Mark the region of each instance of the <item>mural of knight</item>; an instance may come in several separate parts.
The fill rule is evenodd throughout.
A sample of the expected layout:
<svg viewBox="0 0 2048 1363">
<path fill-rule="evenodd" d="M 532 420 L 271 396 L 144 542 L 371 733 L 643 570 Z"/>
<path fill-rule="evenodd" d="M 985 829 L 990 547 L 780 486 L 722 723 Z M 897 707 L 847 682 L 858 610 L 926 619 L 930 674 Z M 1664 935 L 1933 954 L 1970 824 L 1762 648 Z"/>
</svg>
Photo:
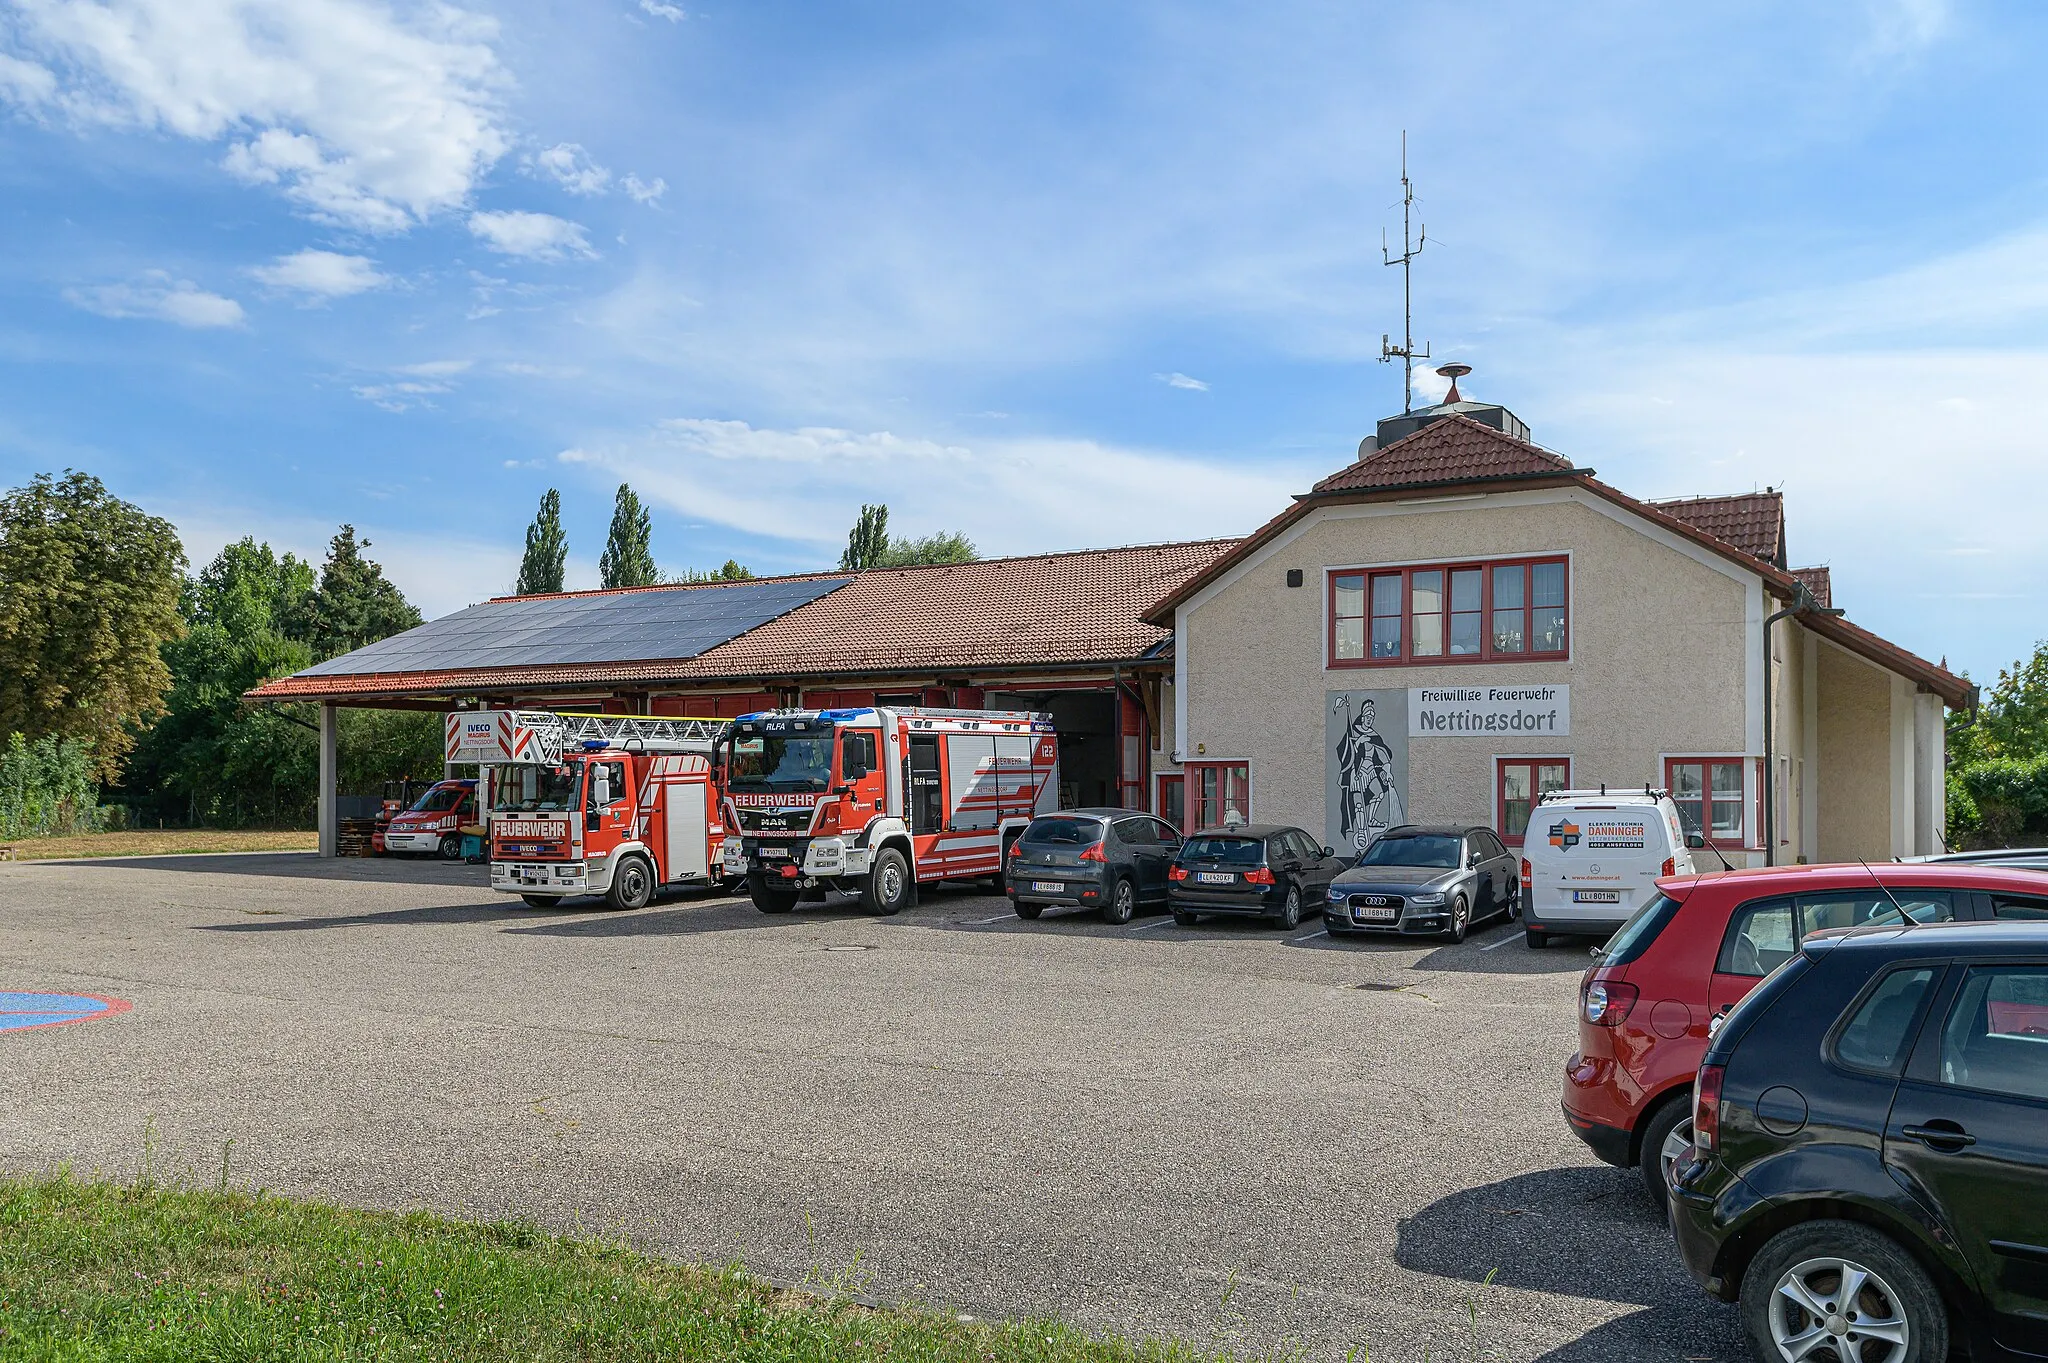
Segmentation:
<svg viewBox="0 0 2048 1363">
<path fill-rule="evenodd" d="M 1326 722 L 1326 820 L 1332 844 L 1354 853 L 1362 851 L 1388 829 L 1404 822 L 1407 767 L 1406 693 L 1401 691 L 1329 692 Z"/>
</svg>

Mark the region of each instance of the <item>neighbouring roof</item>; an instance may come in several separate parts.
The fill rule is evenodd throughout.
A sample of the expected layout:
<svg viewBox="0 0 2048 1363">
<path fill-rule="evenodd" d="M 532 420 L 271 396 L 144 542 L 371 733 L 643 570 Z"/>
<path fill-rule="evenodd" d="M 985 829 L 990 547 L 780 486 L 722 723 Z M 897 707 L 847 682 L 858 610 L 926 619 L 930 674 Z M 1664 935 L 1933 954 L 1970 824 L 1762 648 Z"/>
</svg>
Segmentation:
<svg viewBox="0 0 2048 1363">
<path fill-rule="evenodd" d="M 1782 492 L 1769 489 L 1754 493 L 1656 500 L 1648 504 L 1783 570 L 1787 565 L 1785 526 Z"/>
<path fill-rule="evenodd" d="M 449 656 L 441 666 L 387 671 L 337 671 L 341 659 L 251 690 L 253 700 L 327 699 L 592 686 L 809 678 L 857 674 L 1131 663 L 1158 653 L 1171 633 L 1140 618 L 1143 609 L 1236 543 L 1220 539 L 985 560 L 971 563 L 777 579 L 500 599 L 486 606 L 525 602 L 554 603 L 632 600 L 652 611 L 672 609 L 681 593 L 699 597 L 698 616 L 716 616 L 715 595 L 739 588 L 797 584 L 825 587 L 777 615 L 693 653 L 651 659 L 631 640 L 621 640 L 616 658 L 504 663 L 502 649 L 479 650 L 476 663 Z"/>
<path fill-rule="evenodd" d="M 1832 607 L 1831 570 L 1827 565 L 1799 568 L 1791 570 L 1794 577 L 1806 585 L 1820 607 L 1827 608 Z"/>
<path fill-rule="evenodd" d="M 1357 461 L 1320 482 L 1268 522 L 1189 577 L 1145 612 L 1145 619 L 1163 627 L 1171 622 L 1175 609 L 1322 505 L 1399 499 L 1422 492 L 1467 488 L 1498 491 L 1531 486 L 1577 486 L 1757 574 L 1772 593 L 1787 601 L 1796 598 L 1799 582 L 1784 566 L 1783 498 L 1776 492 L 1654 503 L 1631 497 L 1553 452 L 1466 418 L 1454 416 L 1436 422 Z M 1970 682 L 1837 616 L 1801 616 L 1803 626 L 1928 688 L 1956 708 L 1968 704 L 1975 689 Z M 1729 540 L 1710 525 L 1736 537 Z"/>
</svg>

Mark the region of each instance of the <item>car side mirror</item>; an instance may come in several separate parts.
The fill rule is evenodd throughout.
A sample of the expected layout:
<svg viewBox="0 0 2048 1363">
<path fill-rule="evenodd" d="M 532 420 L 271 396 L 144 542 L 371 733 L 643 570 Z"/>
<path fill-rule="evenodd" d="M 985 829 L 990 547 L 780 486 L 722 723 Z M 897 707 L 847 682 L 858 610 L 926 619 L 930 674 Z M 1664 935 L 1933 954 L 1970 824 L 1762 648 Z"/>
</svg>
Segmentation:
<svg viewBox="0 0 2048 1363">
<path fill-rule="evenodd" d="M 1695 833 L 1685 835 L 1685 845 L 1690 850 L 1700 850 L 1706 847 L 1706 841 L 1703 835 Z"/>
<path fill-rule="evenodd" d="M 1321 849 L 1321 855 L 1326 858 L 1333 858 L 1337 855 L 1333 847 L 1325 845 Z"/>
<path fill-rule="evenodd" d="M 593 791 L 593 803 L 599 807 L 608 806 L 612 800 L 612 796 L 608 779 L 600 778 L 594 782 Z"/>
</svg>

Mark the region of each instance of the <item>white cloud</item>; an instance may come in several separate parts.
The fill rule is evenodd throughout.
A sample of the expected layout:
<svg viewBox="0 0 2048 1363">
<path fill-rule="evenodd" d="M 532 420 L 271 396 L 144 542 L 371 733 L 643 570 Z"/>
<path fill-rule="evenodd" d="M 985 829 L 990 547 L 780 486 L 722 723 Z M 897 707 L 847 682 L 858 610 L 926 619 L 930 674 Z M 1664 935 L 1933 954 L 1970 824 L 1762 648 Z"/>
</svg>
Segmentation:
<svg viewBox="0 0 2048 1363">
<path fill-rule="evenodd" d="M 533 172 L 550 178 L 572 194 L 588 196 L 605 193 L 613 177 L 608 169 L 595 163 L 581 146 L 573 143 L 562 143 L 531 155 L 526 161 Z"/>
<path fill-rule="evenodd" d="M 189 280 L 175 280 L 166 272 L 153 269 L 131 282 L 67 289 L 64 296 L 76 306 L 111 318 L 143 318 L 166 321 L 194 329 L 240 327 L 246 316 L 239 302 L 201 289 Z"/>
<path fill-rule="evenodd" d="M 686 12 L 680 7 L 665 0 L 639 0 L 639 8 L 648 15 L 665 19 L 672 23 L 681 21 L 687 17 Z"/>
<path fill-rule="evenodd" d="M 464 372 L 471 368 L 474 362 L 469 359 L 447 359 L 429 361 L 394 367 L 393 372 L 420 377 L 436 378 L 445 377 Z"/>
<path fill-rule="evenodd" d="M 534 260 L 556 260 L 572 255 L 590 258 L 597 254 L 590 248 L 583 226 L 549 214 L 514 210 L 478 212 L 471 215 L 468 224 L 471 231 L 491 249 L 503 254 Z"/>
<path fill-rule="evenodd" d="M 498 99 L 508 82 L 492 48 L 496 22 L 443 3 L 390 8 L 373 0 L 302 0 L 257 5 L 244 0 L 16 0 L 15 47 L 0 81 L 46 113 L 76 125 L 158 130 L 204 142 L 227 142 L 225 168 L 250 182 L 277 184 L 315 217 L 370 231 L 396 231 L 464 202 L 480 176 L 507 149 Z"/>
<path fill-rule="evenodd" d="M 656 177 L 650 182 L 640 180 L 637 175 L 628 173 L 620 183 L 630 197 L 642 204 L 651 204 L 660 199 L 665 192 L 667 187 L 664 179 Z"/>
<path fill-rule="evenodd" d="M 1417 363 L 1412 372 L 1412 385 L 1417 396 L 1426 404 L 1432 405 L 1442 402 L 1448 395 L 1451 380 L 1436 373 L 1434 360 Z"/>
<path fill-rule="evenodd" d="M 1208 382 L 1178 372 L 1154 374 L 1154 378 L 1169 387 L 1182 390 L 1206 392 L 1211 388 Z"/>
<path fill-rule="evenodd" d="M 1326 468 L 1228 465 L 1086 441 L 1045 438 L 977 442 L 972 448 L 880 432 L 862 433 L 829 428 L 759 429 L 744 422 L 684 418 L 665 421 L 642 435 L 565 450 L 558 459 L 628 479 L 643 495 L 693 517 L 757 534 L 771 526 L 779 537 L 824 549 L 838 543 L 862 501 L 887 500 L 893 525 L 908 533 L 963 530 L 985 554 L 1014 553 L 1248 532 Z M 785 495 L 792 482 L 807 489 L 800 500 Z M 1076 486 L 1090 489 L 1086 499 L 1072 496 Z"/>
<path fill-rule="evenodd" d="M 432 396 L 453 391 L 450 385 L 433 381 L 407 380 L 390 383 L 355 386 L 351 391 L 358 397 L 386 411 L 400 413 L 422 407 L 432 407 Z"/>
<path fill-rule="evenodd" d="M 248 272 L 260 282 L 275 288 L 292 290 L 323 298 L 345 297 L 375 289 L 389 282 L 369 257 L 306 248 L 291 255 L 281 256 L 269 265 L 253 267 Z"/>
<path fill-rule="evenodd" d="M 0 52 L 0 95 L 24 106 L 35 106 L 49 101 L 56 93 L 57 83 L 55 75 L 43 66 Z"/>
</svg>

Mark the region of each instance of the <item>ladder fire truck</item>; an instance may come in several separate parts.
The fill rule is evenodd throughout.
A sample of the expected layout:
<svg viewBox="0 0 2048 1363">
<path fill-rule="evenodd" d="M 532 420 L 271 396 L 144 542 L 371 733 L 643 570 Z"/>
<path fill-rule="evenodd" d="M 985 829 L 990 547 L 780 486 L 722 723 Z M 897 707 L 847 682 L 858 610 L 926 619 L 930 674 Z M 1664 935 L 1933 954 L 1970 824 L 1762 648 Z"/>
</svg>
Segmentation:
<svg viewBox="0 0 2048 1363">
<path fill-rule="evenodd" d="M 1006 847 L 1035 815 L 1058 808 L 1057 737 L 1050 715 L 1035 712 L 913 708 L 762 711 L 735 719 L 721 740 L 719 764 L 725 788 L 723 866 L 727 877 L 745 877 L 753 903 L 764 913 L 788 913 L 801 898 L 835 890 L 857 892 L 867 912 L 892 915 L 915 901 L 918 884 L 948 879 L 1001 878 Z"/>
<path fill-rule="evenodd" d="M 719 877 L 721 843 L 725 836 L 712 761 L 727 721 L 514 710 L 455 711 L 446 717 L 446 753 L 450 763 L 478 762 L 485 773 L 492 889 L 521 896 L 529 906 L 548 907 L 569 896 L 601 894 L 614 909 L 640 909 L 665 885 L 707 885 Z"/>
</svg>

